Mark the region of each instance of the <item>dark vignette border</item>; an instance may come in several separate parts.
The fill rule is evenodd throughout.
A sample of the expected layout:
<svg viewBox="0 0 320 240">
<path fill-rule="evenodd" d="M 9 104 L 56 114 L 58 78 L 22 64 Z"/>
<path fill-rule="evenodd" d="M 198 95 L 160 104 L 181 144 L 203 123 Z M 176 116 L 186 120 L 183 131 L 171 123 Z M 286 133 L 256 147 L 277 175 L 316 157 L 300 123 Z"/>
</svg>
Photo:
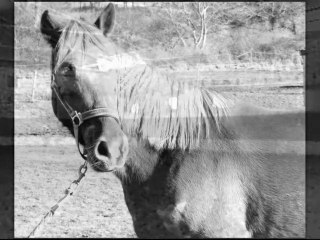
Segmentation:
<svg viewBox="0 0 320 240">
<path fill-rule="evenodd" d="M 315 144 L 319 146 L 320 140 L 320 1 L 314 0 L 306 0 L 306 50 L 304 53 L 306 59 L 306 63 L 305 67 L 306 71 L 305 75 L 306 77 L 306 138 L 307 142 L 306 147 L 306 222 L 306 238 L 320 238 L 320 222 L 319 218 L 320 208 L 320 185 L 316 183 L 316 179 L 319 179 L 320 171 L 320 159 L 319 152 Z M 316 154 L 312 151 L 317 149 Z"/>
<path fill-rule="evenodd" d="M 1 90 L 0 97 L 1 112 L 0 121 L 0 159 L 1 163 L 0 172 L 0 239 L 13 238 L 14 236 L 14 203 L 13 205 L 14 197 L 14 148 L 13 144 L 14 140 L 14 119 L 13 115 L 14 109 L 14 79 L 13 77 L 14 71 L 14 6 L 13 1 L 4 0 L 0 2 L 0 69 L 1 73 L 0 78 Z M 4 146 L 1 142 L 1 138 L 5 138 L 9 139 L 11 145 Z"/>
</svg>

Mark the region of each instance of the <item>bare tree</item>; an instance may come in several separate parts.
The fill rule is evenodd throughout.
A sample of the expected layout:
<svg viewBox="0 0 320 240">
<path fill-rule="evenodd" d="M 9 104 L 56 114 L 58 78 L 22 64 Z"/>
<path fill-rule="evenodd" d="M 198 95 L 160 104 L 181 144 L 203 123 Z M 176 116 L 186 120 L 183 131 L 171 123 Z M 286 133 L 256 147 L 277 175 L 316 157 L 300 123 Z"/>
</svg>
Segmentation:
<svg viewBox="0 0 320 240">
<path fill-rule="evenodd" d="M 188 24 L 188 25 L 192 30 L 192 34 L 194 45 L 194 47 L 202 49 L 205 46 L 206 42 L 208 28 L 207 13 L 208 9 L 211 7 L 208 2 L 195 2 L 188 5 L 187 4 L 183 4 L 183 10 L 185 14 L 184 16 Z"/>
<path fill-rule="evenodd" d="M 202 49 L 206 46 L 206 42 L 208 33 L 212 31 L 214 32 L 224 24 L 227 24 L 229 20 L 225 16 L 229 9 L 235 9 L 231 3 L 215 2 L 163 2 L 161 6 L 164 13 L 164 17 L 171 22 L 183 46 L 188 46 L 187 42 L 185 38 L 191 37 L 193 40 L 193 46 L 198 49 Z"/>
<path fill-rule="evenodd" d="M 165 14 L 167 15 L 168 19 L 172 24 L 174 28 L 174 30 L 177 34 L 179 39 L 185 48 L 186 47 L 188 46 L 184 38 L 184 36 L 186 32 L 186 30 L 184 26 L 181 22 L 177 20 L 176 14 L 175 12 L 177 8 L 176 4 L 179 4 L 174 2 L 173 2 L 169 2 L 164 4 L 167 6 L 162 6 Z"/>
<path fill-rule="evenodd" d="M 296 26 L 295 19 L 299 14 L 303 14 L 304 10 L 304 3 L 298 2 L 250 2 L 244 3 L 244 7 L 245 7 L 248 18 L 253 19 L 261 19 L 261 21 L 265 21 L 269 26 L 270 31 L 274 30 L 275 26 L 282 23 L 287 20 L 291 23 L 291 26 L 287 27 L 290 30 L 296 35 Z"/>
</svg>

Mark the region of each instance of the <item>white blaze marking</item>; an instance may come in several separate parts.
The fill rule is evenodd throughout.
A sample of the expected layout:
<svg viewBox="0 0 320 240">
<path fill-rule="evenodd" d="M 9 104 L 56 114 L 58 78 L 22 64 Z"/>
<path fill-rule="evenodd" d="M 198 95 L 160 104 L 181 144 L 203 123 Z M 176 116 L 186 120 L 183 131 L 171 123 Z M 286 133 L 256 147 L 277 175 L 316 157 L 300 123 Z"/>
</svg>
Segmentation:
<svg viewBox="0 0 320 240">
<path fill-rule="evenodd" d="M 132 105 L 131 110 L 131 114 L 135 114 L 138 113 L 139 109 L 139 105 L 136 103 Z"/>
<path fill-rule="evenodd" d="M 178 109 L 177 108 L 177 97 L 170 97 L 168 102 L 169 102 L 170 107 L 174 110 Z"/>
<path fill-rule="evenodd" d="M 177 211 L 182 212 L 183 212 L 184 209 L 187 203 L 188 202 L 184 201 L 179 203 L 178 203 L 175 208 Z"/>
</svg>

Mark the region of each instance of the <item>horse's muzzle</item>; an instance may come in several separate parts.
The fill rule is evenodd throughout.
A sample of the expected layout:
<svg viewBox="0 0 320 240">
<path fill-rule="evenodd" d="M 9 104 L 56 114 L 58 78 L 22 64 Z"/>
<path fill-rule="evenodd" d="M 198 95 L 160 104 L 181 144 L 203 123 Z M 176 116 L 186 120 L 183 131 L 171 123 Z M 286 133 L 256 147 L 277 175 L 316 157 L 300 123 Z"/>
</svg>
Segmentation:
<svg viewBox="0 0 320 240">
<path fill-rule="evenodd" d="M 92 152 L 87 154 L 94 155 L 88 158 L 92 160 L 91 164 L 95 170 L 102 171 L 106 172 L 115 170 L 124 166 L 128 153 L 128 139 L 124 134 L 123 136 L 119 136 L 108 141 L 108 140 L 102 137 L 97 142 L 94 147 Z"/>
</svg>

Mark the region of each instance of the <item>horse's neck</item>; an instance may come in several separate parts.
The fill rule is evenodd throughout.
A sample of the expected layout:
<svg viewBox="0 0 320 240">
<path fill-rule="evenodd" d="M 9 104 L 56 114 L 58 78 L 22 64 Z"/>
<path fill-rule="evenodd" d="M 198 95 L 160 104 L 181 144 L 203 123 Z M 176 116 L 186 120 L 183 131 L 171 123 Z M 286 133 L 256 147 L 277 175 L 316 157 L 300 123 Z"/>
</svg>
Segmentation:
<svg viewBox="0 0 320 240">
<path fill-rule="evenodd" d="M 208 192 L 212 195 L 219 194 L 232 204 L 235 203 L 233 199 L 233 194 L 244 197 L 246 193 L 256 194 L 257 187 L 256 182 L 257 176 L 264 180 L 263 172 L 260 168 L 258 159 L 250 155 L 243 152 L 232 143 L 227 144 L 221 141 L 209 142 L 204 143 L 199 149 L 191 151 L 167 150 L 158 151 L 149 147 L 145 141 L 138 141 L 134 138 L 130 143 L 130 152 L 124 168 L 115 173 L 121 181 L 124 188 L 134 190 L 136 194 L 140 195 L 152 192 L 156 193 L 159 197 L 167 199 L 169 193 L 174 193 L 174 204 L 183 201 L 193 201 L 194 195 L 199 196 L 204 192 Z M 212 200 L 212 196 L 206 198 Z"/>
</svg>

